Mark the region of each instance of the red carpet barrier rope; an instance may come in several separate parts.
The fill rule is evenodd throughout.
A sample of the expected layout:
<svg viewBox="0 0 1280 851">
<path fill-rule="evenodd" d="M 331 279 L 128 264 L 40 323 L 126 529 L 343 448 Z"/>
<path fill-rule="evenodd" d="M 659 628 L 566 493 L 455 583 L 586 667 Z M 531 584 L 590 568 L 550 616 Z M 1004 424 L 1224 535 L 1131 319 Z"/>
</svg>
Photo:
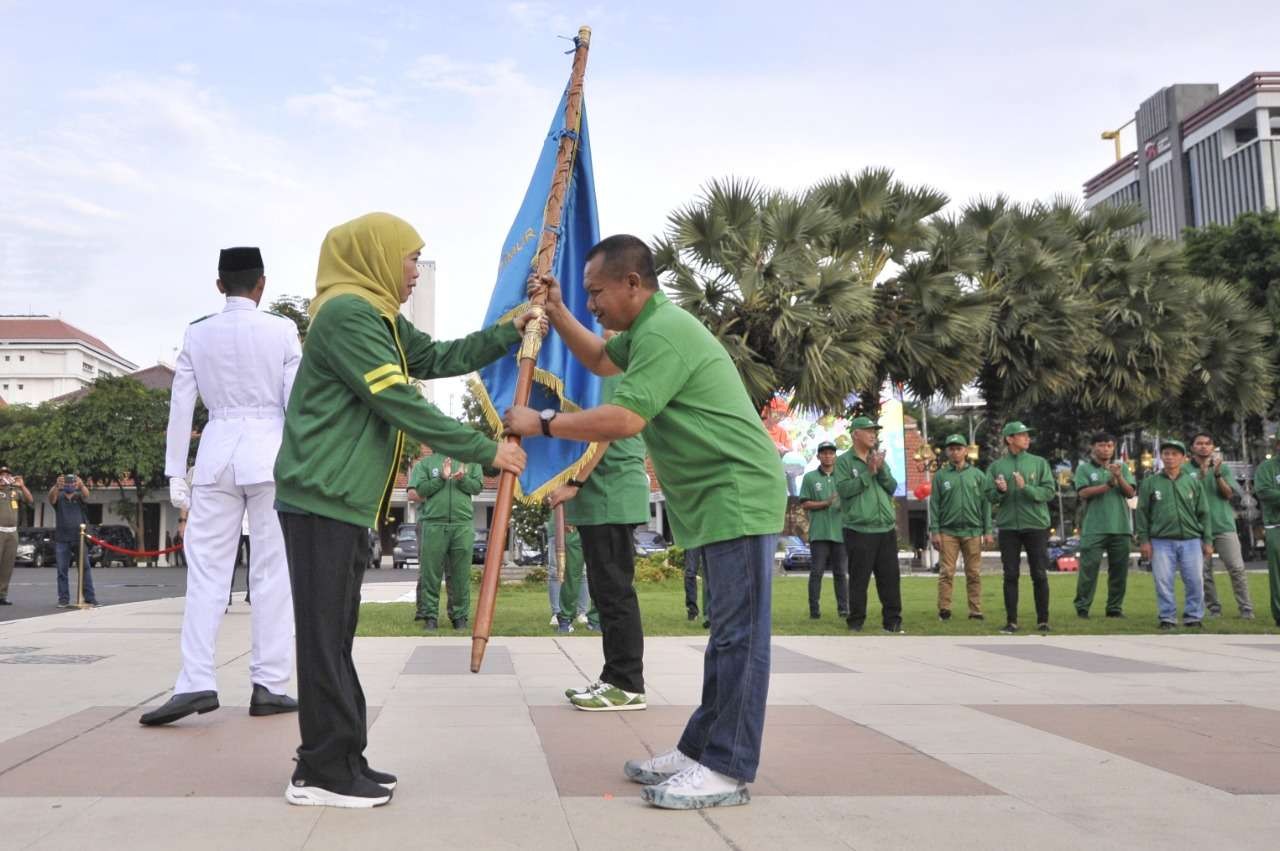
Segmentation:
<svg viewBox="0 0 1280 851">
<path fill-rule="evenodd" d="M 86 539 L 104 548 L 113 552 L 133 557 L 154 557 L 175 552 L 183 548 L 183 543 L 165 549 L 155 550 L 129 550 L 118 547 L 91 535 L 85 534 Z"/>
</svg>

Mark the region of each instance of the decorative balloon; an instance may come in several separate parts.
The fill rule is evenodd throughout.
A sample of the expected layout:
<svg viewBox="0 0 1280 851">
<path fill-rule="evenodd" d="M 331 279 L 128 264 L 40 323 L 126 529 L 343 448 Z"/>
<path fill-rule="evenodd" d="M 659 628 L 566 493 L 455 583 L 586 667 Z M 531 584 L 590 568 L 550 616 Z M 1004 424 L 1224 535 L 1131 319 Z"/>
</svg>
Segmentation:
<svg viewBox="0 0 1280 851">
<path fill-rule="evenodd" d="M 927 482 L 924 482 L 917 485 L 914 490 L 914 494 L 918 500 L 925 500 L 931 495 L 931 484 Z"/>
</svg>

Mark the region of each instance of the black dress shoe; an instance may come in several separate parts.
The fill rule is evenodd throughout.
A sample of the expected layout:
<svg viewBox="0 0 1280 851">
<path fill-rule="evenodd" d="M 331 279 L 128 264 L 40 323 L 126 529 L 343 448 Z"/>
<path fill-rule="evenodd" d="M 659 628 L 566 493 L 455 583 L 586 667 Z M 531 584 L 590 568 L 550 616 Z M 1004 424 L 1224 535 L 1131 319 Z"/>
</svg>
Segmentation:
<svg viewBox="0 0 1280 851">
<path fill-rule="evenodd" d="M 194 713 L 204 714 L 216 710 L 220 706 L 216 691 L 201 691 L 186 693 L 176 693 L 162 706 L 143 714 L 138 721 L 143 725 L 154 726 L 168 724 Z"/>
<path fill-rule="evenodd" d="M 284 694 L 271 693 L 267 688 L 254 683 L 249 712 L 250 716 L 262 716 L 294 712 L 298 711 L 298 704 L 296 700 Z"/>
<path fill-rule="evenodd" d="M 460 617 L 462 618 L 451 619 L 451 624 L 454 629 L 464 629 L 468 627 L 468 617 Z"/>
<path fill-rule="evenodd" d="M 424 630 L 433 631 L 438 629 L 438 620 L 434 617 L 426 617 L 424 620 Z"/>
<path fill-rule="evenodd" d="M 0 606 L 6 606 L 13 605 L 11 601 L 7 600 L 7 598 L 0 598 Z"/>
</svg>

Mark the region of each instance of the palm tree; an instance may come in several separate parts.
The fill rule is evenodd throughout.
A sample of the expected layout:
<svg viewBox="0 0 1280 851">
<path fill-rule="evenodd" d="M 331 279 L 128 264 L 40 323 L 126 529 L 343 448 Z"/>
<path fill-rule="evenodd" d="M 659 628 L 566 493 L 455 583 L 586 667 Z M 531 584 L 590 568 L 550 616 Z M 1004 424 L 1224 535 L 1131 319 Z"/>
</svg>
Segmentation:
<svg viewBox="0 0 1280 851">
<path fill-rule="evenodd" d="M 833 213 L 811 199 L 768 190 L 749 180 L 712 180 L 700 198 L 671 214 L 665 234 L 654 244 L 658 270 L 677 303 L 696 315 L 717 337 L 732 356 L 752 400 L 760 407 L 777 391 L 794 391 L 796 405 L 827 411 L 838 410 L 850 391 L 871 381 L 880 352 L 880 333 L 868 333 L 875 303 L 850 260 L 826 256 L 821 247 L 834 235 L 840 222 Z"/>
</svg>

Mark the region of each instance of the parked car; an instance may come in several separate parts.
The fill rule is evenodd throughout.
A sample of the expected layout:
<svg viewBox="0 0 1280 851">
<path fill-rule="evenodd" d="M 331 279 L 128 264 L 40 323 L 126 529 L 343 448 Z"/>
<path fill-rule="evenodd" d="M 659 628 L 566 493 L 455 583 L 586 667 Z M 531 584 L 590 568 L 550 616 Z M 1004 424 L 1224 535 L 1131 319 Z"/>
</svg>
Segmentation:
<svg viewBox="0 0 1280 851">
<path fill-rule="evenodd" d="M 396 533 L 396 538 L 393 550 L 393 569 L 404 569 L 409 565 L 417 566 L 419 562 L 419 545 L 416 524 L 406 523 L 399 526 Z"/>
<path fill-rule="evenodd" d="M 370 554 L 366 569 L 381 569 L 382 548 L 381 536 L 378 531 L 369 528 L 368 532 L 369 536 Z"/>
<path fill-rule="evenodd" d="M 807 571 L 811 568 L 812 559 L 809 545 L 800 536 L 781 536 L 778 546 L 782 556 L 782 565 L 784 570 L 800 570 Z"/>
<path fill-rule="evenodd" d="M 53 566 L 55 562 L 54 532 L 53 528 L 33 527 L 24 527 L 18 529 L 18 540 L 15 563 L 37 567 Z"/>
<path fill-rule="evenodd" d="M 137 550 L 135 537 L 132 528 L 126 525 L 107 524 L 95 527 L 91 526 L 86 529 L 86 533 L 122 549 Z M 133 567 L 136 563 L 135 558 L 111 551 L 97 544 L 93 544 L 88 549 L 86 555 L 91 567 L 113 566 L 117 563 L 125 567 Z"/>
<path fill-rule="evenodd" d="M 1078 559 L 1080 540 L 1076 537 L 1069 537 L 1064 541 L 1058 538 L 1051 539 L 1048 543 L 1048 553 L 1051 566 L 1056 570 L 1062 570 L 1063 566 L 1059 564 L 1059 559 Z"/>
<path fill-rule="evenodd" d="M 668 544 L 660 533 L 649 529 L 637 527 L 632 534 L 635 546 L 635 555 L 640 557 L 664 553 L 668 548 Z"/>
<path fill-rule="evenodd" d="M 524 566 L 533 565 L 543 565 L 547 564 L 547 555 L 545 549 L 527 544 L 518 538 L 516 541 L 516 554 L 515 559 L 516 564 Z"/>
<path fill-rule="evenodd" d="M 472 564 L 483 564 L 487 556 L 487 540 L 488 534 L 487 530 L 476 530 L 474 539 Z"/>
</svg>

